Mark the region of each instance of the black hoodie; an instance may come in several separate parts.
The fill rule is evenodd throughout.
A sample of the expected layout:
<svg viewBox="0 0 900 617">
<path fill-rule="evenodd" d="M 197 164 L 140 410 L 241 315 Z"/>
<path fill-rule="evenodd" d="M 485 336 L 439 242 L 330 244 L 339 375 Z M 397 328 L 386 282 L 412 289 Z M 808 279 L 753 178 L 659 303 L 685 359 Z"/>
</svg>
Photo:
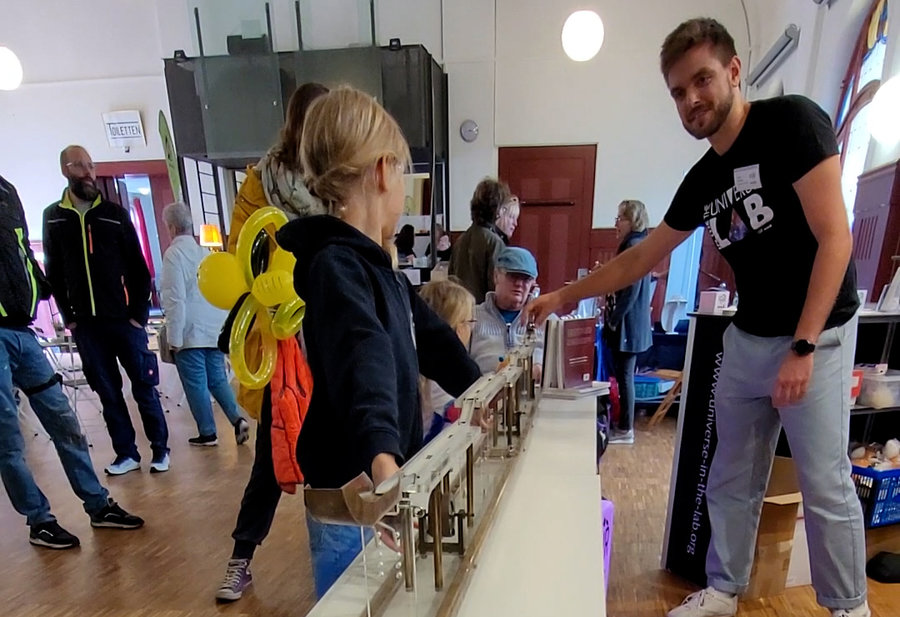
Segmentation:
<svg viewBox="0 0 900 617">
<path fill-rule="evenodd" d="M 481 376 L 478 367 L 470 358 L 454 331 L 420 299 L 405 277 L 393 270 L 389 255 L 367 236 L 335 217 L 324 215 L 299 219 L 288 224 L 277 233 L 277 243 L 297 257 L 293 285 L 307 304 L 303 330 L 314 384 L 311 402 L 298 443 L 298 459 L 307 483 L 314 488 L 338 488 L 362 472 L 371 474 L 371 462 L 378 453 L 393 453 L 400 466 L 421 447 L 423 434 L 418 387 L 418 373 L 435 381 L 451 395 L 458 396 Z"/>
</svg>

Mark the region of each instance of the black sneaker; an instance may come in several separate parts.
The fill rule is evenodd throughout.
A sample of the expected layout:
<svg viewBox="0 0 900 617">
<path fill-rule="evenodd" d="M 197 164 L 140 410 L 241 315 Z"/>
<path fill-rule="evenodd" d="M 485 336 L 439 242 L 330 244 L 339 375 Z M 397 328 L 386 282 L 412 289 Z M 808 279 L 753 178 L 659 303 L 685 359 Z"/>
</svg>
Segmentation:
<svg viewBox="0 0 900 617">
<path fill-rule="evenodd" d="M 55 521 L 56 520 L 32 526 L 31 526 L 29 539 L 30 543 L 37 546 L 41 546 L 53 549 L 67 549 L 79 546 L 80 542 L 78 538 L 64 529 Z"/>
<path fill-rule="evenodd" d="M 193 446 L 217 446 L 217 436 L 214 434 L 206 436 L 200 435 L 196 437 L 189 438 L 189 444 Z"/>
<path fill-rule="evenodd" d="M 110 499 L 108 505 L 103 508 L 99 511 L 90 515 L 92 527 L 99 528 L 136 529 L 144 526 L 144 520 L 137 516 L 130 514 L 123 509 L 114 501 Z"/>
</svg>

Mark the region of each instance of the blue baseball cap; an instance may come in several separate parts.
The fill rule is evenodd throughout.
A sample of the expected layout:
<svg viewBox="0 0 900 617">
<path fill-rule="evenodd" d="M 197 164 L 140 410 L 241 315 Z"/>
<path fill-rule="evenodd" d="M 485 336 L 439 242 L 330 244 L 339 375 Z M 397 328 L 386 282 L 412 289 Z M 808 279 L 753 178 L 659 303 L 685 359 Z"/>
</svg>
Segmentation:
<svg viewBox="0 0 900 617">
<path fill-rule="evenodd" d="M 518 247 L 506 247 L 500 253 L 497 258 L 495 265 L 496 269 L 501 269 L 509 273 L 515 273 L 524 274 L 536 279 L 538 276 L 538 270 L 536 261 L 534 257 L 528 250 Z"/>
</svg>

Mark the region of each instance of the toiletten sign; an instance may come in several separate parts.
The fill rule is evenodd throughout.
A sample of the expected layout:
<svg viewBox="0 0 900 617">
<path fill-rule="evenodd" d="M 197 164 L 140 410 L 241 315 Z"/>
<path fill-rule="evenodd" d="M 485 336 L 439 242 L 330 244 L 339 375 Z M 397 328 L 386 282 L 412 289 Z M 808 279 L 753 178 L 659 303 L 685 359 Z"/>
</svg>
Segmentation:
<svg viewBox="0 0 900 617">
<path fill-rule="evenodd" d="M 109 145 L 114 148 L 137 146 L 144 146 L 146 142 L 139 111 L 135 110 L 126 110 L 106 113 L 102 114 L 104 124 Z"/>
</svg>

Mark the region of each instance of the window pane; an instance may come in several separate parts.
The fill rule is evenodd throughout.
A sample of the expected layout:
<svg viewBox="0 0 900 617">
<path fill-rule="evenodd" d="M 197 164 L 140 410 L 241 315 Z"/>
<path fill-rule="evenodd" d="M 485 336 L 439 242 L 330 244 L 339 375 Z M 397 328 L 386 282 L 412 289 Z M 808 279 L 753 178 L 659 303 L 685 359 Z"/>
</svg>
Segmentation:
<svg viewBox="0 0 900 617">
<path fill-rule="evenodd" d="M 868 125 L 869 104 L 858 112 L 852 122 L 843 166 L 842 179 L 843 196 L 851 225 L 853 221 L 853 211 L 857 189 L 858 177 L 864 170 L 870 137 Z"/>
<path fill-rule="evenodd" d="M 872 81 L 879 80 L 882 78 L 885 59 L 886 43 L 886 39 L 882 38 L 868 53 L 865 57 L 861 66 L 859 84 L 859 90 Z"/>
</svg>

